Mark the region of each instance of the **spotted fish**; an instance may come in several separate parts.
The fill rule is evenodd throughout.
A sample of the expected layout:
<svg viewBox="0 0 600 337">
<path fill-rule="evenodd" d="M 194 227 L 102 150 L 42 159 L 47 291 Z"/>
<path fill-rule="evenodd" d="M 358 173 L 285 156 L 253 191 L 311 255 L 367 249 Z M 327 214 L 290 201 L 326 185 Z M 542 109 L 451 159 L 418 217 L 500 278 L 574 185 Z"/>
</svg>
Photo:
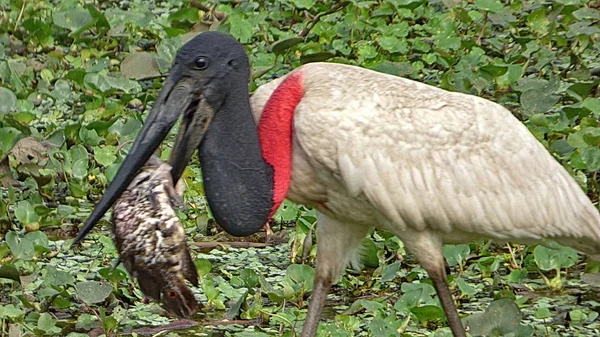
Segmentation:
<svg viewBox="0 0 600 337">
<path fill-rule="evenodd" d="M 137 278 L 141 290 L 147 297 L 161 303 L 168 312 L 178 317 L 189 317 L 195 313 L 198 305 L 193 293 L 185 283 L 184 278 L 194 285 L 198 286 L 198 276 L 187 245 L 184 230 L 174 208 L 182 206 L 182 198 L 176 191 L 171 175 L 171 166 L 152 156 L 115 204 L 112 216 L 114 240 L 118 249 L 121 261 L 132 276 Z"/>
</svg>

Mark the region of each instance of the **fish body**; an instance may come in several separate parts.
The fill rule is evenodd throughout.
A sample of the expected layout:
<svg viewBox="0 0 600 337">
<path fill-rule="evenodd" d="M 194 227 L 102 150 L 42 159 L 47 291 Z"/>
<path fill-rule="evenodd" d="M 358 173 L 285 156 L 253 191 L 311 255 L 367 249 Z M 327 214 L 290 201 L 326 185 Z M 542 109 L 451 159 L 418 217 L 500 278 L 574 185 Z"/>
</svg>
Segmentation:
<svg viewBox="0 0 600 337">
<path fill-rule="evenodd" d="M 137 279 L 141 290 L 148 297 L 162 304 L 168 312 L 178 317 L 189 317 L 197 311 L 197 302 L 193 293 L 183 280 L 186 279 L 196 286 L 198 285 L 198 276 L 187 245 L 183 227 L 175 212 L 175 207 L 182 207 L 182 200 L 175 188 L 171 175 L 171 166 L 153 156 L 143 168 L 115 204 L 112 216 L 114 240 L 122 262 L 131 275 Z"/>
</svg>

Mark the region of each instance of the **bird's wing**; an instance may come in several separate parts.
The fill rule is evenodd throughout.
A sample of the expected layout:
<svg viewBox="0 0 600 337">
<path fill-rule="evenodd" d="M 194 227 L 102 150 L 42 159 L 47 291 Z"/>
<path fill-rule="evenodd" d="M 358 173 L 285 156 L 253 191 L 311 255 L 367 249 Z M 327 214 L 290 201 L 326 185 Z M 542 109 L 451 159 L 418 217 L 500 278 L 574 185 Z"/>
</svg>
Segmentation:
<svg viewBox="0 0 600 337">
<path fill-rule="evenodd" d="M 600 238 L 600 216 L 585 194 L 567 172 L 508 110 L 492 102 L 473 96 L 449 92 L 409 80 L 343 66 L 316 66 L 305 69 L 305 98 L 296 109 L 295 134 L 307 154 L 334 174 L 350 195 L 367 200 L 399 229 L 438 231 L 448 233 L 458 231 L 500 239 L 539 239 L 543 237 L 569 237 Z"/>
</svg>

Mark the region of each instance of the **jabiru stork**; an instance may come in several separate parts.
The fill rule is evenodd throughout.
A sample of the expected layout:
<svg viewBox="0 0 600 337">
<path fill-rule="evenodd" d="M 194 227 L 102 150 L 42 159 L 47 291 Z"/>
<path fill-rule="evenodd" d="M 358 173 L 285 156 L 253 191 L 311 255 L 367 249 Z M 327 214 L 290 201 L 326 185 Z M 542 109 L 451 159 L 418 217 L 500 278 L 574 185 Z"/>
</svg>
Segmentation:
<svg viewBox="0 0 600 337">
<path fill-rule="evenodd" d="M 600 214 L 571 176 L 509 111 L 496 103 L 475 96 L 447 91 L 418 82 L 347 65 L 320 63 L 302 65 L 286 76 L 259 87 L 250 99 L 248 91 L 250 71 L 248 58 L 242 46 L 229 35 L 208 31 L 195 37 L 180 49 L 167 79 L 141 131 L 121 167 L 75 240 L 79 241 L 107 211 L 159 145 L 180 116 L 182 120 L 169 161 L 175 182 L 179 179 L 193 152 L 197 148 L 203 174 L 206 198 L 217 222 L 230 234 L 242 236 L 258 231 L 276 211 L 285 198 L 318 209 L 318 245 L 316 278 L 302 337 L 314 336 L 325 299 L 333 281 L 342 272 L 359 243 L 372 228 L 383 228 L 396 234 L 428 273 L 438 294 L 454 337 L 464 337 L 465 333 L 447 284 L 442 246 L 447 243 L 463 243 L 482 238 L 500 241 L 534 242 L 546 237 L 588 253 L 600 253 Z"/>
</svg>

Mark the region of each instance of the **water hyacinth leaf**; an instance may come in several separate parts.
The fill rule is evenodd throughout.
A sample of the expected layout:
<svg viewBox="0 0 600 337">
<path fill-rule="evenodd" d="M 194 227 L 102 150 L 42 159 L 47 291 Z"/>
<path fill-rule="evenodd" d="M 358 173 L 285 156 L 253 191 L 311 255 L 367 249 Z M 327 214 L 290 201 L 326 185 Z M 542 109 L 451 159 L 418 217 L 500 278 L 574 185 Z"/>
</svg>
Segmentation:
<svg viewBox="0 0 600 337">
<path fill-rule="evenodd" d="M 4 127 L 0 129 L 0 158 L 4 157 L 13 147 L 21 135 L 20 131 L 14 128 L 10 127 Z"/>
<path fill-rule="evenodd" d="M 474 6 L 482 10 L 491 12 L 496 13 L 503 12 L 504 8 L 503 4 L 498 0 L 475 0 L 474 2 Z"/>
<path fill-rule="evenodd" d="M 11 231 L 6 234 L 5 239 L 12 254 L 15 259 L 24 260 L 31 260 L 35 255 L 35 250 L 34 246 L 32 242 L 25 238 L 20 238 L 16 232 Z"/>
<path fill-rule="evenodd" d="M 591 111 L 594 116 L 599 117 L 600 117 L 600 99 L 596 98 L 588 97 L 583 102 L 583 107 Z"/>
<path fill-rule="evenodd" d="M 440 319 L 444 317 L 444 312 L 442 308 L 438 306 L 434 305 L 426 305 L 417 307 L 411 309 L 411 313 L 413 313 L 422 324 L 424 324 L 429 321 L 436 320 Z"/>
<path fill-rule="evenodd" d="M 465 325 L 469 327 L 469 331 L 472 336 L 501 336 L 516 331 L 520 327 L 521 313 L 517 305 L 513 300 L 507 299 L 501 299 L 491 303 L 484 313 L 473 314 L 465 319 Z"/>
<path fill-rule="evenodd" d="M 322 62 L 327 60 L 333 57 L 335 57 L 335 54 L 330 52 L 319 52 L 317 53 L 305 54 L 300 57 L 300 62 L 303 64 L 314 62 Z"/>
<path fill-rule="evenodd" d="M 116 154 L 117 148 L 114 146 L 106 146 L 102 147 L 94 147 L 94 158 L 98 164 L 102 165 L 102 166 L 106 167 L 114 163 L 117 158 Z"/>
<path fill-rule="evenodd" d="M 53 318 L 50 314 L 44 312 L 40 314 L 37 324 L 37 328 L 42 330 L 46 332 L 51 332 L 55 327 L 57 320 Z"/>
<path fill-rule="evenodd" d="M 113 289 L 111 285 L 107 283 L 103 282 L 93 281 L 88 281 L 84 282 L 78 282 L 76 285 L 76 291 L 78 296 L 88 305 L 101 302 L 105 300 L 111 294 Z"/>
<path fill-rule="evenodd" d="M 547 242 L 546 246 L 538 245 L 533 251 L 535 262 L 540 269 L 545 271 L 556 270 L 573 266 L 576 262 L 578 257 L 576 251 L 569 247 L 563 246 L 553 242 Z"/>
<path fill-rule="evenodd" d="M 0 87 L 0 117 L 5 114 L 11 112 L 16 108 L 17 100 L 15 93 L 8 89 L 3 87 Z"/>
<path fill-rule="evenodd" d="M 312 290 L 315 273 L 315 270 L 311 267 L 307 265 L 301 264 L 291 264 L 287 269 L 284 281 L 286 281 L 290 284 L 297 284 L 301 285 L 307 291 Z"/>
<path fill-rule="evenodd" d="M 12 304 L 3 304 L 0 308 L 0 318 L 5 319 L 10 319 L 15 320 L 21 318 L 25 315 L 25 311 L 22 310 Z"/>
<path fill-rule="evenodd" d="M 46 273 L 43 284 L 50 286 L 56 286 L 58 287 L 75 284 L 75 280 L 73 276 L 67 272 L 60 270 L 53 266 L 49 265 L 46 269 Z"/>
<path fill-rule="evenodd" d="M 281 54 L 287 50 L 300 43 L 304 41 L 304 38 L 300 37 L 290 37 L 292 38 L 288 38 L 280 40 L 272 44 L 269 49 L 274 53 L 277 54 Z"/>
<path fill-rule="evenodd" d="M 22 224 L 26 225 L 35 222 L 39 221 L 39 217 L 34 208 L 32 204 L 28 201 L 25 200 L 18 203 L 15 208 L 15 216 Z"/>
<path fill-rule="evenodd" d="M 380 282 L 387 282 L 391 281 L 396 277 L 397 273 L 401 266 L 401 263 L 398 261 L 394 262 L 394 263 L 384 266 L 383 270 L 382 270 Z"/>
<path fill-rule="evenodd" d="M 561 96 L 550 94 L 546 92 L 541 92 L 537 90 L 528 90 L 521 94 L 520 101 L 523 107 L 523 113 L 529 116 L 538 113 L 544 113 L 551 109 L 559 100 Z"/>
<path fill-rule="evenodd" d="M 470 249 L 469 245 L 462 244 L 464 245 L 444 245 L 443 250 L 443 254 L 447 261 L 450 266 L 454 266 L 458 265 L 462 263 L 470 253 Z"/>
<path fill-rule="evenodd" d="M 76 32 L 85 27 L 92 22 L 93 19 L 91 15 L 88 10 L 82 9 L 74 9 L 66 11 L 53 13 L 53 21 L 55 25 L 64 28 L 68 29 L 72 32 Z"/>
<path fill-rule="evenodd" d="M 315 1 L 313 0 L 289 0 L 292 4 L 298 8 L 308 9 L 314 6 L 315 5 Z"/>
<path fill-rule="evenodd" d="M 16 281 L 20 283 L 20 276 L 18 270 L 11 264 L 3 264 L 1 265 L 0 266 L 0 278 L 10 279 Z"/>
<path fill-rule="evenodd" d="M 155 56 L 147 52 L 135 52 L 126 56 L 122 62 L 120 68 L 121 73 L 125 76 L 133 79 L 138 80 L 144 78 L 157 76 L 161 75 L 159 66 Z"/>
</svg>

